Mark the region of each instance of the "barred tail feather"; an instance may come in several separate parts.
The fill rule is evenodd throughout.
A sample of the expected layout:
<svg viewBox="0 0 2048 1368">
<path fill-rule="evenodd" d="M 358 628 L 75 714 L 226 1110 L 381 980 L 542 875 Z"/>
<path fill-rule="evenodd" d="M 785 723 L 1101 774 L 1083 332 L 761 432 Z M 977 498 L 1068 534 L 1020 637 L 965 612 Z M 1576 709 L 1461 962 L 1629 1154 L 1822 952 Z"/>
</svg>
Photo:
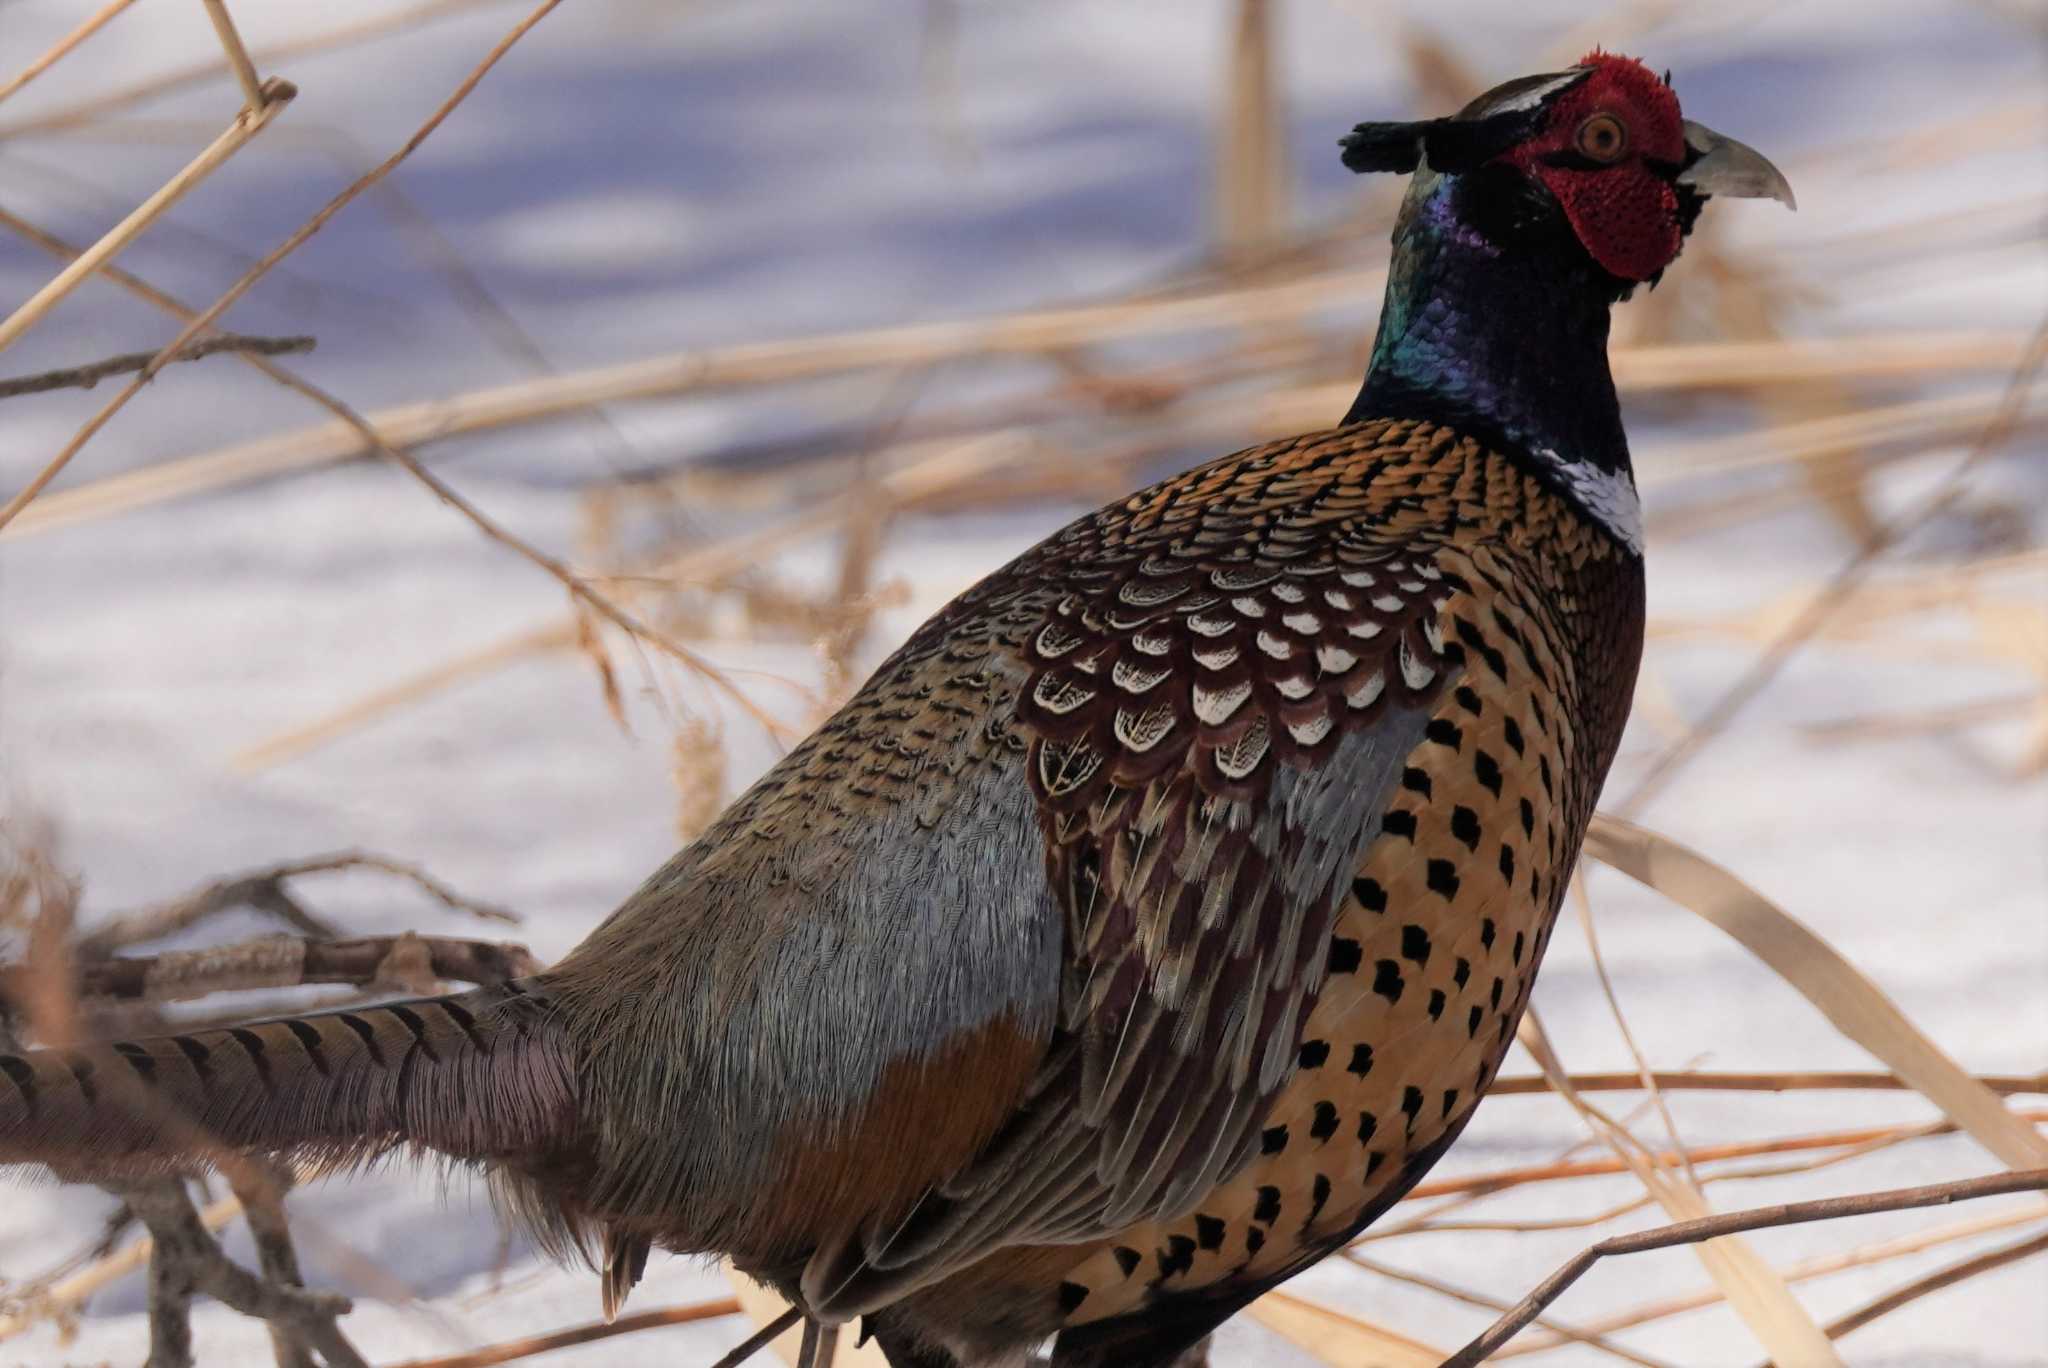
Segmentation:
<svg viewBox="0 0 2048 1368">
<path fill-rule="evenodd" d="M 469 1161 L 517 1160 L 546 1154 L 569 1142 L 576 1128 L 577 1096 L 572 1055 L 542 998 L 516 983 L 445 997 L 301 1016 L 99 1046 L 0 1056 L 0 1163 L 45 1163 L 66 1175 L 164 1169 L 202 1160 L 213 1150 L 298 1155 L 331 1162 L 364 1162 L 401 1145 Z"/>
</svg>

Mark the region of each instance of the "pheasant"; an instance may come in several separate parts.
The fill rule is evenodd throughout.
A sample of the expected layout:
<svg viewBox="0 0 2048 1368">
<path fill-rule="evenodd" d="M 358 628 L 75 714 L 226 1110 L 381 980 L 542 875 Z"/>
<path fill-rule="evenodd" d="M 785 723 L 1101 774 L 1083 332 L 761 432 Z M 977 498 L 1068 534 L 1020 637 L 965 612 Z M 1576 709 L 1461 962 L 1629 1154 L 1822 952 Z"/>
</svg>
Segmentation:
<svg viewBox="0 0 2048 1368">
<path fill-rule="evenodd" d="M 175 1036 L 0 1058 L 0 1163 L 52 1163 L 66 1173 L 162 1171 L 193 1162 L 196 1134 L 225 1149 L 352 1163 L 408 1147 L 480 1166 L 550 1250 L 592 1260 L 614 1311 L 654 1249 L 720 1254 L 781 1291 L 825 1334 L 858 1318 L 897 1368 L 1016 1364 L 1050 1344 L 1057 1367 L 1167 1365 L 1250 1301 L 1345 1243 L 1410 1188 L 1468 1123 L 1510 1042 L 1629 708 L 1644 632 L 1639 506 L 1605 351 L 1611 307 L 1670 266 L 1709 195 L 1792 197 L 1761 155 L 1682 117 L 1672 86 L 1632 59 L 1596 52 L 1571 69 L 1505 83 L 1448 119 L 1360 125 L 1342 144 L 1355 171 L 1411 173 L 1369 373 L 1342 425 L 1214 459 L 1076 521 L 966 591 L 913 634 L 853 697 L 551 970 L 495 989 Z"/>
</svg>

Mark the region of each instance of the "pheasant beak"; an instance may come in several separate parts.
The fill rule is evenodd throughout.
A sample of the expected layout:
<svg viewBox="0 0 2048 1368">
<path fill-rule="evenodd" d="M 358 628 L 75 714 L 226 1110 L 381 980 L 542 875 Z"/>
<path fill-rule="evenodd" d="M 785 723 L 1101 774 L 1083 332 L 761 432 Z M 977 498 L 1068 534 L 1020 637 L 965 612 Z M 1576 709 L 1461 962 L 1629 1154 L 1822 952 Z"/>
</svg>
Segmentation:
<svg viewBox="0 0 2048 1368">
<path fill-rule="evenodd" d="M 1695 155 L 1675 179 L 1703 195 L 1773 199 L 1796 211 L 1795 196 L 1785 176 L 1766 158 L 1750 146 L 1690 120 L 1683 121 L 1683 138 Z"/>
</svg>

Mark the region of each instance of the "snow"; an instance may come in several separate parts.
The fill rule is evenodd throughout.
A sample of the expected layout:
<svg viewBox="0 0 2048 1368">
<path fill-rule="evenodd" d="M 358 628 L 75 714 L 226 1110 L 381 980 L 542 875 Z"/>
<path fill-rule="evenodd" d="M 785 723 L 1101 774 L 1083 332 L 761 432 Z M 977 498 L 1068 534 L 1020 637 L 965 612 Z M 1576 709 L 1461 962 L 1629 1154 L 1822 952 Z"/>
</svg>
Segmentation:
<svg viewBox="0 0 2048 1368">
<path fill-rule="evenodd" d="M 1098 297 L 1154 280 L 1201 252 L 1225 6 L 1214 0 L 960 4 L 954 48 L 933 52 L 926 8 L 869 0 L 700 6 L 585 1 L 551 15 L 394 180 L 563 369 L 689 346 L 1000 312 Z M 286 856 L 358 845 L 418 860 L 464 892 L 523 910 L 534 952 L 556 957 L 671 852 L 668 728 L 627 661 L 631 736 L 607 718 L 587 662 L 544 656 L 436 696 L 282 766 L 245 774 L 236 751 L 441 659 L 557 615 L 561 593 L 385 468 L 363 465 L 263 483 L 0 544 L 0 800 L 55 816 L 92 910 L 121 909 Z M 2007 778 L 2024 723 L 1824 744 L 1808 724 L 2037 690 L 2039 675 L 1971 647 L 1969 619 L 1952 609 L 1907 644 L 1825 643 L 1809 648 L 1644 817 L 1722 862 L 1830 938 L 1968 1069 L 2023 1072 L 2048 1063 L 2048 783 Z M 1738 252 L 1783 253 L 1820 277 L 1798 323 L 1816 336 L 1881 328 L 2031 329 L 2048 301 L 2045 255 L 2010 235 L 1876 279 L 1809 246 L 1850 230 L 2041 193 L 2041 127 L 1968 140 L 1911 169 L 1826 152 L 2005 107 L 2040 88 L 2041 54 L 1989 6 L 1825 1 L 1605 37 L 1670 66 L 1690 112 L 1774 155 L 1803 207 L 1715 205 Z M 273 129 L 129 251 L 126 265 L 190 300 L 205 300 L 422 119 L 521 11 L 498 3 L 374 45 L 281 64 L 303 93 Z M 381 1363 L 592 1318 L 595 1280 L 513 1250 L 504 1291 L 489 1293 L 500 1237 L 478 1185 L 403 1169 L 307 1189 L 292 1199 L 310 1278 L 358 1297 L 346 1328 Z M 404 219 L 372 197 L 351 208 L 233 313 L 239 330 L 320 335 L 304 372 L 364 409 L 522 377 L 525 365 L 483 338 Z M 1728 939 L 1618 875 L 1593 877 L 1604 955 L 1646 1055 L 1661 1068 L 1872 1068 L 1872 1062 Z M 1487 74 L 1512 76 L 1585 18 L 1578 4 L 1396 5 L 1298 0 L 1283 7 L 1290 138 L 1303 220 L 1340 214 L 1359 192 L 1331 151 L 1350 123 L 1414 109 L 1391 11 L 1448 37 Z M 516 429 L 434 447 L 435 466 L 513 530 L 553 548 L 576 545 L 579 484 L 624 463 L 760 440 L 887 402 L 866 378 L 808 391 L 647 402 L 613 411 L 627 453 L 580 422 Z M 141 107 L 121 130 L 5 140 L 1 203 L 78 241 L 98 235 L 226 121 L 234 97 L 220 84 Z M 1656 487 L 1648 495 L 1653 616 L 1739 615 L 1821 582 L 1850 554 L 1839 533 L 1804 507 L 1717 532 L 1659 539 Z M 63 486 L 314 421 L 316 413 L 229 362 L 167 374 L 84 451 Z M 2038 1260 L 1924 1300 L 1844 1342 L 1856 1365 L 2048 1363 L 2048 1301 Z M 1075 511 L 1051 506 L 899 523 L 878 569 L 915 587 L 868 643 L 872 660 L 947 597 Z M 196 6 L 139 6 L 0 112 L 4 124 L 212 53 Z M 1695 1144 L 1927 1118 L 1911 1096 L 1677 1094 L 1677 1123 Z M 1440 1233 L 1373 1247 L 1374 1256 L 1511 1301 L 1592 1237 Z M 1535 1000 L 1567 1063 L 1582 1070 L 1628 1067 L 1577 927 L 1560 927 Z M 169 323 L 95 284 L 9 351 L 10 375 L 166 340 Z M 93 1189 L 5 1188 L 0 1269 L 18 1283 L 70 1250 L 110 1203 Z M 1331 1263 L 1292 1289 L 1450 1348 L 1491 1317 Z M 1554 1101 L 1494 1099 L 1438 1175 L 1544 1161 L 1582 1136 Z M 0 1346 L 4 1363 L 139 1362 L 146 1340 L 139 1278 L 95 1297 L 68 1344 L 47 1329 Z M 1893 1148 L 1797 1180 L 1803 1197 L 1991 1172 L 1988 1154 L 1958 1137 Z M 494 934 L 385 883 L 354 875 L 313 886 L 311 901 L 352 928 Z M 1673 1251 L 1603 1264 L 1556 1308 L 1577 1321 L 1705 1282 L 1693 1256 Z M 1752 644 L 1703 637 L 1652 643 L 1650 681 L 1694 717 L 1751 661 Z M 16 489 L 105 397 L 105 391 L 9 402 L 0 489 Z M 1733 1315 L 1718 1308 L 1620 1339 L 1671 1363 L 1743 1365 L 1760 1355 Z M 735 1338 L 728 1321 L 594 1344 L 548 1360 L 579 1365 L 707 1361 Z M 1797 1286 L 1823 1321 L 2010 1232 Z M 1762 1232 L 1753 1243 L 1779 1264 L 1974 1214 L 1956 1210 Z M 2038 445 L 1983 472 L 1967 507 L 2012 509 L 2037 538 L 2045 473 Z M 0 71 L 13 71 L 77 20 L 75 5 L 20 0 L 0 8 Z M 1629 1199 L 1633 1181 L 1597 1179 L 1490 1203 L 1487 1216 L 1563 1216 Z M 1641 464 L 1739 400 L 1630 405 Z M 267 1363 L 262 1328 L 209 1305 L 195 1319 L 203 1364 Z M 636 1308 L 715 1294 L 716 1277 L 682 1260 L 656 1260 Z M 815 679 L 812 652 L 776 643 L 715 642 L 721 663 Z M 1219 1364 L 1308 1363 L 1258 1326 L 1227 1330 Z M 0 244 L 0 299 L 22 299 L 49 275 L 46 257 Z M 254 45 L 313 28 L 302 7 L 238 5 Z M 1640 713 L 1611 791 L 1623 792 L 1666 734 Z M 1969 535 L 1953 518 L 1889 560 L 1898 577 Z M 1792 1184 L 1757 1180 L 1709 1189 L 1718 1208 L 1785 1199 Z M 1920 462 L 1880 486 L 1903 507 L 1941 467 Z M 773 751 L 734 721 L 736 784 Z M 1374 300 L 1335 301 L 1334 326 L 1361 328 Z M 396 9 L 382 0 L 323 11 L 320 24 Z M 780 569 L 823 574 L 819 551 L 797 550 Z M 1002 384 L 953 367 L 933 387 Z M 2048 579 L 2009 580 L 2039 608 Z"/>
</svg>

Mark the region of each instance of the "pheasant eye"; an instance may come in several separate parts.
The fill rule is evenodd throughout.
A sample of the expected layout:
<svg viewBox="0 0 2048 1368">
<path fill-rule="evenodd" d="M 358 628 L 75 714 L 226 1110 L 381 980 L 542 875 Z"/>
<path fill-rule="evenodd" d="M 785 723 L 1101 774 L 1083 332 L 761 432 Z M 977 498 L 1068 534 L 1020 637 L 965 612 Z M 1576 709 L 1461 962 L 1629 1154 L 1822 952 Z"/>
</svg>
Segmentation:
<svg viewBox="0 0 2048 1368">
<path fill-rule="evenodd" d="M 1577 151 L 1596 162 L 1611 163 L 1621 156 L 1627 145 L 1626 127 L 1614 115 L 1602 113 L 1589 117 L 1579 126 L 1575 140 Z"/>
</svg>

